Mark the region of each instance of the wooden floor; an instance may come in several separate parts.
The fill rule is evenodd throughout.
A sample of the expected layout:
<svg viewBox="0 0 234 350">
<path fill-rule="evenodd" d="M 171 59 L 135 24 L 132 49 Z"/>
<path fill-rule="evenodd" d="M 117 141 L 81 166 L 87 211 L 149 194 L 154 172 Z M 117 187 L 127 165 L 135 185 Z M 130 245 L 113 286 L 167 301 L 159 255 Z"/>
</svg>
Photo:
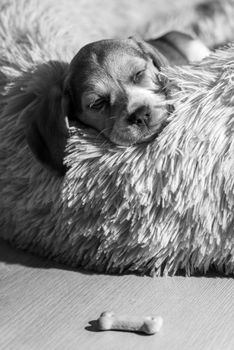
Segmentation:
<svg viewBox="0 0 234 350">
<path fill-rule="evenodd" d="M 6 243 L 0 241 L 0 350 L 7 350 L 97 350 L 136 350 L 140 349 L 181 350 L 234 350 L 234 280 L 226 278 L 207 278 L 201 277 L 185 278 L 181 277 L 169 278 L 161 278 L 139 277 L 131 275 L 125 276 L 109 276 L 83 273 L 64 268 L 10 248 Z M 118 313 L 126 313 L 130 315 L 161 315 L 165 321 L 160 333 L 150 336 L 116 331 L 98 332 L 95 327 L 95 321 L 104 310 L 112 310 Z"/>
</svg>

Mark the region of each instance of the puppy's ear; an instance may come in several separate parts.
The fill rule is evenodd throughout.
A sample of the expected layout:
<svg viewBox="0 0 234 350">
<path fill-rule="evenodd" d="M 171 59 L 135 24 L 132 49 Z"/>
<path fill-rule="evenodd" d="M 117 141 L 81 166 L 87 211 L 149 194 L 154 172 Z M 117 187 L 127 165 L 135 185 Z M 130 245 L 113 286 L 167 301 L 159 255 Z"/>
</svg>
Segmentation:
<svg viewBox="0 0 234 350">
<path fill-rule="evenodd" d="M 138 47 L 145 56 L 151 58 L 156 68 L 159 70 L 164 67 L 168 65 L 169 65 L 169 61 L 167 59 L 159 50 L 149 43 L 145 41 L 143 41 L 137 40 L 132 37 L 130 39 L 134 40 Z"/>
<path fill-rule="evenodd" d="M 32 151 L 38 160 L 44 165 L 62 175 L 65 173 L 66 169 L 63 163 L 65 148 L 68 135 L 68 129 L 66 121 L 70 106 L 69 95 L 64 90 L 64 82 L 67 72 L 67 65 L 56 62 L 51 62 L 50 64 L 44 65 L 37 69 L 31 81 L 27 87 L 28 92 L 36 95 L 35 102 L 28 112 L 25 124 L 27 141 Z"/>
</svg>

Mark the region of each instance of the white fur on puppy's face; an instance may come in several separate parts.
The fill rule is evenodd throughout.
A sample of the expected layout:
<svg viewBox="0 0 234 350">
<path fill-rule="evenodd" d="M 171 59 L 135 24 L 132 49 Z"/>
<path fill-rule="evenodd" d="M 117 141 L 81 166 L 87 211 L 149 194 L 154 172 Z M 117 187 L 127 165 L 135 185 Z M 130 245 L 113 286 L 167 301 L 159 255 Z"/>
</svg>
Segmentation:
<svg viewBox="0 0 234 350">
<path fill-rule="evenodd" d="M 160 90 L 156 93 L 152 90 L 139 86 L 132 86 L 125 89 L 128 99 L 128 103 L 127 110 L 122 112 L 121 114 L 114 119 L 114 123 L 110 133 L 106 135 L 112 142 L 117 144 L 126 145 L 126 146 L 144 141 L 151 137 L 153 135 L 157 133 L 167 118 L 168 113 L 165 102 L 166 102 L 166 98 L 165 94 L 160 92 Z M 146 127 L 139 126 L 136 124 L 130 124 L 128 121 L 128 116 L 132 114 L 136 109 L 142 105 L 145 106 L 149 106 L 151 111 L 151 117 L 149 123 Z"/>
<path fill-rule="evenodd" d="M 116 144 L 127 146 L 144 141 L 156 133 L 160 128 L 167 118 L 168 112 L 166 104 L 166 95 L 157 77 L 159 72 L 150 58 L 143 55 L 133 44 L 129 44 L 130 40 L 124 40 L 120 41 L 114 41 L 114 46 L 111 42 L 106 48 L 104 40 L 103 48 L 101 48 L 102 42 L 96 47 L 89 46 L 89 53 L 87 61 L 82 61 L 83 66 L 83 76 L 80 74 L 80 108 L 78 114 L 78 119 L 84 123 L 96 129 Z M 130 122 L 131 117 L 135 111 L 142 109 L 146 110 L 144 119 L 142 123 Z"/>
</svg>

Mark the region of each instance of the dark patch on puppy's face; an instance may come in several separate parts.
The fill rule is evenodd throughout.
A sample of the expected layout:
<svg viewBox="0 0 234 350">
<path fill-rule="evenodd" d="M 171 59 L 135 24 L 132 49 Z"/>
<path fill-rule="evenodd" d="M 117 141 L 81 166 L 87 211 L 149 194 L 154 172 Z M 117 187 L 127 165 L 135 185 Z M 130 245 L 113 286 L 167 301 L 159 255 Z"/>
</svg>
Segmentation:
<svg viewBox="0 0 234 350">
<path fill-rule="evenodd" d="M 159 71 L 162 59 L 158 53 L 154 51 L 153 56 L 147 50 L 147 44 L 141 44 L 131 39 L 125 40 L 105 40 L 90 44 L 81 49 L 71 62 L 69 75 L 67 81 L 67 87 L 71 96 L 73 108 L 72 113 L 75 117 L 86 125 L 93 127 L 109 139 L 116 144 L 127 146 L 144 141 L 157 133 L 167 118 L 168 112 L 164 87 L 158 78 Z"/>
</svg>

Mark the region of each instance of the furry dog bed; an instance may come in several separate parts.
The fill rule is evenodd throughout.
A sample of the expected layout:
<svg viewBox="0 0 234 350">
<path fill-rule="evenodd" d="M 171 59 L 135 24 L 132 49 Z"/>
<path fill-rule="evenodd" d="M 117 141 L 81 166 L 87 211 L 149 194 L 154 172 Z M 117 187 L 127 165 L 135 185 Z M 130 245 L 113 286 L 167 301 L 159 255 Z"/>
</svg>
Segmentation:
<svg viewBox="0 0 234 350">
<path fill-rule="evenodd" d="M 54 79 L 64 71 L 66 64 L 51 59 L 61 60 L 66 53 L 58 50 L 54 42 L 45 43 L 35 29 L 31 36 L 17 32 L 11 36 L 11 41 L 2 43 L 2 55 L 0 59 L 0 72 L 1 78 L 0 95 L 0 194 L 1 198 L 0 235 L 17 246 L 70 265 L 98 271 L 116 273 L 131 271 L 155 274 L 173 274 L 182 269 L 188 274 L 198 271 L 205 272 L 212 266 L 227 274 L 233 273 L 234 261 L 234 235 L 233 231 L 234 209 L 234 182 L 233 178 L 234 164 L 233 102 L 234 88 L 234 46 L 218 51 L 202 62 L 187 67 L 168 69 L 163 73 L 169 79 L 168 87 L 171 91 L 175 110 L 170 117 L 170 122 L 157 139 L 149 143 L 127 148 L 113 146 L 90 130 L 85 130 L 75 125 L 71 126 L 66 159 L 69 169 L 64 178 L 58 178 L 39 164 L 34 158 L 25 140 L 25 125 L 32 109 L 37 107 L 38 100 L 49 91 Z M 6 23 L 1 22 L 2 34 Z"/>
</svg>

